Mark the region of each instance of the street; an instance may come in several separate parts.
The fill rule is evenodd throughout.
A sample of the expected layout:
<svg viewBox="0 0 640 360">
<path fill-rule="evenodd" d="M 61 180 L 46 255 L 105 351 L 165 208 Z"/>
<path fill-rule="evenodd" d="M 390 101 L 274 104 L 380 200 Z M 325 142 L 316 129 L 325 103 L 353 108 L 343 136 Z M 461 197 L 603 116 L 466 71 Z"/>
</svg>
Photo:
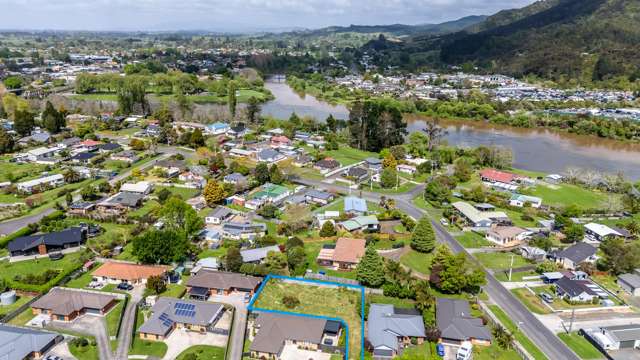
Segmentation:
<svg viewBox="0 0 640 360">
<path fill-rule="evenodd" d="M 145 288 L 142 286 L 136 286 L 130 293 L 131 296 L 124 311 L 120 326 L 118 344 L 115 354 L 115 360 L 123 360 L 127 359 L 128 352 L 131 344 L 133 331 L 134 331 L 133 327 L 135 323 L 137 304 L 141 301 Z"/>
</svg>

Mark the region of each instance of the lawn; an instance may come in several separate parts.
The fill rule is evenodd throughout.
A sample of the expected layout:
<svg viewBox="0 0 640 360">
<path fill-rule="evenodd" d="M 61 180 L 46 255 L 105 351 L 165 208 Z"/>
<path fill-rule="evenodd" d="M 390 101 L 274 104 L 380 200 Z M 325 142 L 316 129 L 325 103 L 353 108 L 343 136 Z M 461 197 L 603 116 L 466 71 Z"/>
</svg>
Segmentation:
<svg viewBox="0 0 640 360">
<path fill-rule="evenodd" d="M 526 281 L 522 278 L 526 277 L 533 276 L 540 276 L 539 274 L 534 271 L 530 271 L 512 272 L 511 280 L 508 279 L 508 268 L 507 270 L 494 272 L 494 274 L 497 280 L 502 282 L 506 282 L 510 281 L 515 282 Z"/>
<path fill-rule="evenodd" d="M 553 312 L 544 304 L 539 296 L 525 288 L 519 288 L 511 290 L 511 292 L 532 312 L 538 314 L 549 314 Z"/>
<path fill-rule="evenodd" d="M 603 359 L 604 357 L 600 351 L 596 348 L 587 340 L 582 336 L 575 332 L 570 333 L 559 333 L 557 336 L 583 360 L 594 360 Z"/>
<path fill-rule="evenodd" d="M 99 352 L 97 346 L 92 344 L 95 344 L 95 338 L 92 337 L 82 336 L 89 341 L 89 345 L 83 347 L 79 347 L 74 345 L 70 342 L 68 346 L 71 353 L 76 359 L 81 360 L 99 360 Z"/>
<path fill-rule="evenodd" d="M 31 308 L 27 308 L 22 312 L 18 315 L 9 321 L 9 324 L 13 325 L 22 326 L 35 317 L 33 313 Z"/>
<path fill-rule="evenodd" d="M 197 189 L 177 187 L 173 186 L 169 187 L 164 187 L 160 186 L 155 188 L 154 194 L 157 195 L 160 190 L 165 189 L 169 190 L 173 195 L 177 195 L 181 197 L 183 200 L 187 200 L 196 196 L 200 191 Z"/>
<path fill-rule="evenodd" d="M 97 101 L 117 101 L 117 95 L 113 93 L 92 93 L 90 94 L 77 94 L 71 95 L 71 98 L 76 100 Z"/>
<path fill-rule="evenodd" d="M 468 232 L 464 232 L 460 235 L 455 237 L 458 242 L 465 248 L 476 248 L 487 247 L 492 246 L 493 243 L 487 240 L 481 235 L 474 232 L 470 231 Z"/>
<path fill-rule="evenodd" d="M 607 195 L 599 192 L 585 189 L 575 185 L 567 184 L 561 184 L 559 185 L 553 185 L 549 186 L 545 185 L 539 185 L 527 192 L 528 194 L 542 198 L 544 204 L 563 207 L 573 204 L 583 209 L 594 209 L 600 207 L 607 199 Z"/>
<path fill-rule="evenodd" d="M 33 296 L 21 295 L 20 294 L 17 298 L 16 302 L 10 305 L 2 306 L 0 306 L 0 318 L 4 317 L 7 314 L 17 309 L 21 306 L 25 304 L 30 300 L 34 297 Z"/>
<path fill-rule="evenodd" d="M 403 299 L 391 297 L 386 296 L 377 294 L 366 294 L 366 298 L 370 303 L 375 304 L 373 303 L 382 304 L 389 304 L 399 308 L 415 308 L 415 302 L 410 299 Z"/>
<path fill-rule="evenodd" d="M 349 358 L 356 359 L 360 358 L 362 336 L 361 331 L 361 318 L 357 310 L 357 304 L 361 301 L 359 292 L 342 288 L 330 288 L 298 283 L 286 283 L 271 279 L 259 296 L 255 304 L 256 308 L 272 309 L 297 313 L 317 315 L 343 319 L 349 325 L 349 347 L 350 351 Z M 293 295 L 299 299 L 300 303 L 296 308 L 289 309 L 281 302 L 284 295 Z"/>
<path fill-rule="evenodd" d="M 120 325 L 121 315 L 124 309 L 125 301 L 123 300 L 119 300 L 112 310 L 106 315 L 106 319 L 108 334 L 111 338 L 112 335 L 113 337 L 117 336 Z"/>
<path fill-rule="evenodd" d="M 0 262 L 0 278 L 4 279 L 10 288 L 43 292 L 54 286 L 64 277 L 83 265 L 80 260 L 82 251 L 74 253 L 66 254 L 62 260 L 53 261 L 48 258 L 44 258 L 11 263 L 7 261 Z M 15 279 L 16 276 L 36 275 L 41 274 L 50 269 L 57 270 L 58 274 L 55 277 L 44 284 L 38 285 L 27 284 Z"/>
<path fill-rule="evenodd" d="M 548 359 L 535 345 L 528 337 L 518 330 L 516 326 L 506 313 L 497 305 L 488 305 L 491 311 L 498 319 L 506 329 L 512 333 L 516 341 L 518 341 L 532 357 L 533 356 L 535 360 Z"/>
<path fill-rule="evenodd" d="M 515 350 L 511 349 L 506 350 L 501 348 L 495 343 L 490 346 L 474 346 L 473 355 L 473 360 L 508 360 L 519 359 L 521 358 Z"/>
<path fill-rule="evenodd" d="M 344 212 L 344 198 L 340 198 L 333 202 L 327 205 L 316 210 L 317 213 L 322 213 L 326 211 L 337 211 Z M 382 208 L 380 207 L 378 203 L 373 202 L 369 201 L 366 201 L 368 210 L 371 213 L 375 213 L 382 212 Z"/>
<path fill-rule="evenodd" d="M 206 345 L 196 345 L 188 348 L 178 355 L 177 360 L 182 360 L 187 359 L 187 355 L 192 354 L 196 354 L 196 360 L 224 360 L 225 356 L 225 349 L 221 347 L 212 346 Z"/>
<path fill-rule="evenodd" d="M 180 298 L 185 294 L 186 290 L 186 286 L 179 284 L 171 284 L 167 285 L 167 290 L 159 295 L 160 296 L 165 297 L 169 297 Z"/>
<path fill-rule="evenodd" d="M 92 271 L 89 271 L 84 273 L 78 277 L 69 281 L 65 286 L 65 287 L 81 289 L 86 287 L 92 280 L 93 278 Z"/>
<path fill-rule="evenodd" d="M 167 351 L 167 346 L 165 343 L 157 341 L 148 341 L 140 339 L 137 331 L 132 338 L 132 343 L 131 347 L 129 351 L 129 355 L 145 355 L 160 358 L 164 357 Z M 136 315 L 135 327 L 138 329 L 144 322 L 144 316 L 142 312 L 138 308 Z"/>
<path fill-rule="evenodd" d="M 0 172 L 0 182 L 11 181 L 21 181 L 38 176 L 45 170 L 46 166 L 38 164 L 30 163 L 25 163 L 9 162 L 7 157 L 0 162 L 2 169 Z M 14 180 L 19 179 L 21 180 Z"/>
<path fill-rule="evenodd" d="M 338 161 L 343 166 L 353 165 L 354 164 L 360 162 L 369 157 L 379 158 L 379 154 L 371 152 L 364 151 L 346 146 L 342 145 L 338 150 L 332 150 L 323 152 L 327 157 L 331 157 Z M 312 148 L 307 149 L 311 152 L 313 152 Z"/>
<path fill-rule="evenodd" d="M 400 185 L 396 189 L 395 187 L 389 188 L 381 188 L 380 184 L 374 183 L 372 187 L 367 184 L 362 184 L 361 189 L 378 193 L 385 194 L 390 194 L 403 193 L 408 192 L 418 185 L 414 183 L 408 182 L 404 182 L 400 181 Z"/>
<path fill-rule="evenodd" d="M 148 214 L 160 206 L 159 202 L 155 200 L 147 200 L 143 205 L 143 206 L 131 212 L 128 213 L 129 217 L 134 218 L 140 218 Z"/>
<path fill-rule="evenodd" d="M 487 268 L 494 269 L 509 269 L 511 266 L 511 261 L 513 257 L 513 268 L 517 268 L 527 266 L 532 264 L 520 255 L 507 252 L 488 252 L 486 253 L 477 253 L 473 255 Z"/>
<path fill-rule="evenodd" d="M 430 268 L 433 255 L 432 253 L 420 253 L 412 249 L 405 254 L 401 257 L 400 262 L 411 269 L 423 274 L 430 274 Z"/>
</svg>

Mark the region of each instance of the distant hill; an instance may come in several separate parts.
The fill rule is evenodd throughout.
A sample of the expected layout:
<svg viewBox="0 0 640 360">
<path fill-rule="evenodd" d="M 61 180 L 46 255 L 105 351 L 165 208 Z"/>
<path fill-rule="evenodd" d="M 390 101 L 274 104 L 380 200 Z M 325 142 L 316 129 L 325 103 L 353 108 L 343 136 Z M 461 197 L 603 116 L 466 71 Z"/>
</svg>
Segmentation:
<svg viewBox="0 0 640 360">
<path fill-rule="evenodd" d="M 543 0 L 520 9 L 501 11 L 480 23 L 474 24 L 459 32 L 438 36 L 425 33 L 413 36 L 401 44 L 377 45 L 393 58 L 395 53 L 408 53 L 413 63 L 422 59 L 432 63 L 459 64 L 470 62 L 485 68 L 515 75 L 532 74 L 554 79 L 572 78 L 585 81 L 596 80 L 605 80 L 618 76 L 626 76 L 633 80 L 640 77 L 640 0 Z"/>
</svg>

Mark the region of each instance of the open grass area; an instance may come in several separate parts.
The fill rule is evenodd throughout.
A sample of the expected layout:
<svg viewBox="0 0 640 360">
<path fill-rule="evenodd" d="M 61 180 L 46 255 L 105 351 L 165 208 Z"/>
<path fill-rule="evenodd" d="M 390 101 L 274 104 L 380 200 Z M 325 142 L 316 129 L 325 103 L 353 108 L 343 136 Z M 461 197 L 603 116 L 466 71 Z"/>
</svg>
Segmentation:
<svg viewBox="0 0 640 360">
<path fill-rule="evenodd" d="M 510 281 L 515 282 L 525 281 L 523 277 L 534 276 L 539 276 L 539 274 L 534 271 L 532 271 L 512 272 L 511 279 L 512 280 L 509 280 L 508 275 L 508 268 L 507 270 L 499 271 L 495 272 L 494 274 L 497 280 L 502 282 L 506 282 Z"/>
<path fill-rule="evenodd" d="M 389 188 L 382 188 L 379 183 L 374 183 L 371 187 L 367 184 L 361 184 L 361 188 L 365 190 L 383 194 L 392 194 L 403 193 L 408 192 L 418 185 L 410 182 L 403 182 L 400 179 L 400 185 L 396 188 L 397 187 Z"/>
<path fill-rule="evenodd" d="M 141 207 L 133 211 L 128 213 L 129 216 L 133 218 L 140 218 L 148 214 L 153 211 L 160 206 L 159 202 L 155 200 L 147 200 Z"/>
<path fill-rule="evenodd" d="M 403 299 L 391 297 L 386 296 L 377 294 L 367 294 L 366 297 L 369 302 L 373 304 L 377 303 L 378 304 L 388 304 L 393 305 L 400 308 L 415 308 L 415 301 L 408 299 Z"/>
<path fill-rule="evenodd" d="M 511 265 L 512 257 L 513 259 L 513 268 L 523 267 L 532 264 L 520 255 L 507 252 L 489 252 L 487 253 L 477 253 L 473 255 L 481 262 L 481 264 L 487 268 L 494 269 L 509 269 Z"/>
<path fill-rule="evenodd" d="M 498 319 L 506 329 L 510 331 L 513 335 L 516 341 L 518 341 L 527 351 L 532 356 L 537 360 L 542 360 L 547 358 L 535 345 L 528 337 L 518 330 L 516 326 L 513 322 L 508 316 L 499 306 L 495 305 L 489 305 L 490 310 Z"/>
<path fill-rule="evenodd" d="M 598 360 L 604 358 L 603 354 L 587 340 L 582 336 L 575 332 L 570 333 L 559 333 L 557 336 L 583 360 Z"/>
<path fill-rule="evenodd" d="M 406 254 L 401 257 L 400 262 L 402 264 L 417 272 L 428 275 L 430 272 L 431 262 L 433 257 L 433 253 L 421 253 L 414 250 L 410 249 Z"/>
<path fill-rule="evenodd" d="M 572 204 L 584 209 L 592 209 L 600 207 L 607 199 L 607 195 L 598 191 L 588 190 L 575 185 L 568 184 L 550 185 L 543 185 L 541 184 L 531 189 L 527 193 L 542 198 L 544 203 L 548 205 L 564 207 Z"/>
<path fill-rule="evenodd" d="M 337 211 L 344 212 L 344 198 L 339 198 L 333 202 L 323 207 L 319 208 L 316 212 L 321 213 L 327 211 Z M 382 212 L 382 208 L 380 207 L 378 203 L 373 202 L 369 201 L 366 201 L 368 210 L 371 213 L 375 213 Z"/>
<path fill-rule="evenodd" d="M 338 161 L 342 166 L 346 166 L 354 164 L 360 162 L 369 157 L 377 158 L 380 156 L 376 153 L 364 151 L 346 146 L 342 145 L 338 150 L 332 150 L 323 152 L 326 156 L 331 157 Z M 314 149 L 310 149 L 311 152 Z"/>
<path fill-rule="evenodd" d="M 17 298 L 16 302 L 10 305 L 1 305 L 0 308 L 0 318 L 4 317 L 7 314 L 12 312 L 16 310 L 21 306 L 25 304 L 32 299 L 33 299 L 33 296 L 23 295 L 18 295 Z"/>
<path fill-rule="evenodd" d="M 511 292 L 532 312 L 538 314 L 549 314 L 553 312 L 544 304 L 539 296 L 525 288 L 519 288 L 511 290 Z"/>
<path fill-rule="evenodd" d="M 476 248 L 487 247 L 492 246 L 493 243 L 487 240 L 481 235 L 474 232 L 470 231 L 468 232 L 464 232 L 460 235 L 455 237 L 458 242 L 465 248 Z"/>
<path fill-rule="evenodd" d="M 159 295 L 160 296 L 165 297 L 169 297 L 180 298 L 184 295 L 186 291 L 186 287 L 185 285 L 177 284 L 168 284 L 167 286 L 167 290 Z"/>
<path fill-rule="evenodd" d="M 516 351 L 512 349 L 502 349 L 495 343 L 490 346 L 474 346 L 473 353 L 473 360 L 505 360 L 520 359 L 520 357 Z"/>
<path fill-rule="evenodd" d="M 196 345 L 188 348 L 178 355 L 177 360 L 183 360 L 188 358 L 187 355 L 190 358 L 192 358 L 190 354 L 196 355 L 196 360 L 224 360 L 225 356 L 225 349 L 221 347 L 205 345 Z"/>
<path fill-rule="evenodd" d="M 131 347 L 129 351 L 129 355 L 145 355 L 160 358 L 164 357 L 167 351 L 167 346 L 164 342 L 156 341 L 149 341 L 143 340 L 139 338 L 139 334 L 137 330 L 132 339 Z M 142 312 L 138 309 L 136 315 L 136 319 L 135 323 L 136 331 L 144 322 L 144 316 Z"/>
<path fill-rule="evenodd" d="M 14 179 L 21 179 L 17 181 L 22 181 L 23 177 L 26 181 L 26 179 L 35 177 L 41 174 L 47 166 L 33 163 L 22 163 L 12 162 L 8 161 L 8 158 L 3 158 L 0 162 L 0 182 L 10 181 Z"/>
<path fill-rule="evenodd" d="M 75 253 L 67 254 L 61 260 L 53 261 L 48 258 L 44 258 L 10 263 L 6 261 L 0 263 L 0 278 L 4 279 L 10 288 L 43 292 L 57 284 L 62 278 L 76 269 L 82 266 L 82 262 L 80 261 L 81 251 Z M 55 270 L 59 273 L 45 284 L 27 284 L 15 276 L 39 275 L 43 274 L 47 270 Z"/>
<path fill-rule="evenodd" d="M 270 280 L 256 301 L 255 307 L 306 314 L 311 314 L 343 319 L 349 326 L 349 359 L 359 359 L 361 350 L 361 317 L 357 310 L 357 304 L 361 301 L 359 291 L 349 290 L 342 288 L 332 288 L 320 287 L 309 284 L 295 283 L 287 283 L 277 280 Z M 299 299 L 300 304 L 291 310 L 283 304 L 282 298 L 286 295 L 293 295 Z"/>
<path fill-rule="evenodd" d="M 92 93 L 90 94 L 77 94 L 71 95 L 71 98 L 75 100 L 96 101 L 117 101 L 117 95 L 113 93 Z"/>
<path fill-rule="evenodd" d="M 197 189 L 177 187 L 174 186 L 168 187 L 157 186 L 154 191 L 154 194 L 156 194 L 163 189 L 165 189 L 169 190 L 172 194 L 172 195 L 176 195 L 180 196 L 183 200 L 187 200 L 196 196 L 200 191 Z"/>
<path fill-rule="evenodd" d="M 117 335 L 120 324 L 121 315 L 124 309 L 125 301 L 123 300 L 119 300 L 112 310 L 110 310 L 105 317 L 106 319 L 108 334 L 110 336 L 115 336 Z"/>
<path fill-rule="evenodd" d="M 18 315 L 10 320 L 9 324 L 13 325 L 22 326 L 35 317 L 33 313 L 31 308 L 27 308 L 22 312 Z"/>
<path fill-rule="evenodd" d="M 410 359 L 430 359 L 437 354 L 436 349 L 436 344 L 426 341 L 420 345 L 410 346 L 406 348 L 403 352 L 403 357 Z M 438 359 L 440 357 L 435 357 Z"/>
<path fill-rule="evenodd" d="M 85 338 L 89 341 L 89 345 L 82 347 L 76 346 L 70 342 L 68 346 L 69 350 L 74 357 L 79 360 L 99 360 L 99 353 L 97 345 L 95 345 L 95 338 L 91 337 L 83 336 Z"/>
</svg>

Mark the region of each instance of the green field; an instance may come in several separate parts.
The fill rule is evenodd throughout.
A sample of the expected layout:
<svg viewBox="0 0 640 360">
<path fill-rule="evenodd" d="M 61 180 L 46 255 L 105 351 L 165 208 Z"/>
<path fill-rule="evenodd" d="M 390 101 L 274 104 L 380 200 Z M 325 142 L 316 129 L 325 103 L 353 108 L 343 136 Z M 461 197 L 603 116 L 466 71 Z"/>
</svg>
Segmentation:
<svg viewBox="0 0 640 360">
<path fill-rule="evenodd" d="M 357 311 L 357 305 L 360 300 L 360 292 L 341 288 L 327 288 L 304 284 L 290 283 L 274 280 L 270 280 L 258 297 L 254 307 L 306 314 L 311 314 L 339 318 L 345 321 L 349 327 L 349 359 L 359 359 L 361 350 L 361 319 Z M 288 308 L 281 302 L 284 295 L 292 295 L 297 297 L 301 303 L 293 309 Z"/>
<path fill-rule="evenodd" d="M 491 269 L 509 269 L 511 265 L 511 261 L 513 256 L 513 268 L 524 267 L 532 264 L 520 255 L 507 252 L 488 252 L 486 253 L 479 253 L 473 254 L 481 263 L 484 267 Z"/>
<path fill-rule="evenodd" d="M 559 333 L 558 337 L 582 359 L 585 360 L 595 360 L 604 359 L 603 354 L 596 348 L 586 339 L 575 332 L 570 333 Z"/>
<path fill-rule="evenodd" d="M 9 287 L 17 289 L 30 290 L 38 292 L 44 292 L 59 282 L 62 278 L 83 265 L 80 261 L 81 251 L 76 253 L 66 254 L 62 260 L 53 261 L 47 258 L 9 263 L 7 260 L 0 263 L 0 278 L 4 279 Z M 26 284 L 15 279 L 17 275 L 25 276 L 30 274 L 35 275 L 41 274 L 49 269 L 58 270 L 59 274 L 45 284 Z"/>
<path fill-rule="evenodd" d="M 524 288 L 512 289 L 511 291 L 531 312 L 538 314 L 549 314 L 553 312 L 544 304 L 539 296 L 535 293 L 531 293 L 528 289 Z"/>
<path fill-rule="evenodd" d="M 4 305 L 0 306 L 0 318 L 9 313 L 16 310 L 20 307 L 25 304 L 32 299 L 33 299 L 33 296 L 23 295 L 19 295 L 17 298 L 16 302 L 10 305 Z"/>
<path fill-rule="evenodd" d="M 199 189 L 185 188 L 172 186 L 170 187 L 165 187 L 159 186 L 155 188 L 154 193 L 156 196 L 161 189 L 165 189 L 169 190 L 172 194 L 172 195 L 176 195 L 183 199 L 183 200 L 187 200 L 194 197 L 200 193 Z"/>
<path fill-rule="evenodd" d="M 91 345 L 95 343 L 95 338 L 86 336 L 82 336 L 89 341 L 89 345 L 82 347 L 73 346 L 70 342 L 69 346 L 69 350 L 74 357 L 79 360 L 99 360 L 99 353 L 97 345 Z"/>
<path fill-rule="evenodd" d="M 516 340 L 524 347 L 527 352 L 537 360 L 542 360 L 547 358 L 535 345 L 528 337 L 518 330 L 516 326 L 506 313 L 497 305 L 488 305 L 491 311 L 507 330 L 511 332 Z"/>
<path fill-rule="evenodd" d="M 421 253 L 414 250 L 410 249 L 407 253 L 402 256 L 400 260 L 401 264 L 402 264 L 417 272 L 428 275 L 430 273 L 431 263 L 433 257 L 433 253 Z"/>
<path fill-rule="evenodd" d="M 323 152 L 327 157 L 331 157 L 338 161 L 342 166 L 346 166 L 354 164 L 360 162 L 369 157 L 377 158 L 380 156 L 376 153 L 364 151 L 346 146 L 342 145 L 338 150 L 332 150 Z M 309 151 L 314 151 L 310 147 Z"/>
<path fill-rule="evenodd" d="M 607 195 L 600 192 L 585 189 L 575 185 L 567 184 L 561 184 L 557 185 L 539 185 L 526 192 L 534 196 L 541 197 L 543 200 L 543 204 L 564 207 L 570 205 L 575 205 L 584 209 L 590 209 L 599 208 L 607 199 Z"/>
<path fill-rule="evenodd" d="M 178 355 L 177 360 L 182 360 L 187 359 L 187 356 L 192 357 L 188 354 L 196 354 L 196 360 L 225 360 L 225 349 L 220 347 L 205 345 L 196 345 L 191 347 L 190 347 Z"/>
<path fill-rule="evenodd" d="M 481 235 L 477 233 L 473 232 L 464 232 L 460 235 L 455 237 L 458 242 L 465 248 L 474 248 L 489 247 L 493 245 L 493 243 L 487 240 Z"/>
</svg>

